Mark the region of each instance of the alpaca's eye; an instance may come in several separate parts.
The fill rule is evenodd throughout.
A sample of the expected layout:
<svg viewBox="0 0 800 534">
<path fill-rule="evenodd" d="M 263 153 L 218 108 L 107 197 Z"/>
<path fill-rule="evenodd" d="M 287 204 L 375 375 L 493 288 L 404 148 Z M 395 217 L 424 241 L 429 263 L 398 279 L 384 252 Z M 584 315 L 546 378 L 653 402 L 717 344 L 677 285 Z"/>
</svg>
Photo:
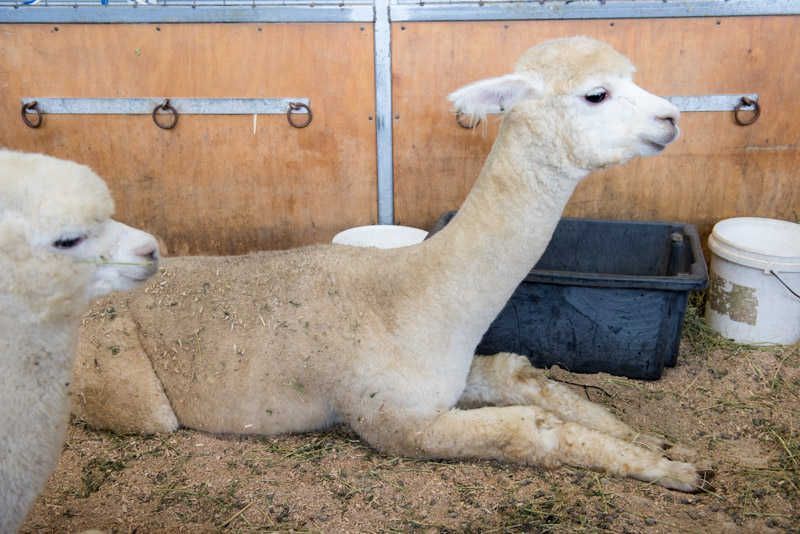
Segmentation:
<svg viewBox="0 0 800 534">
<path fill-rule="evenodd" d="M 84 240 L 84 236 L 78 236 L 76 237 L 62 238 L 54 242 L 53 245 L 55 248 L 64 249 L 68 249 L 72 248 L 76 246 Z"/>
<path fill-rule="evenodd" d="M 584 97 L 586 101 L 593 104 L 597 104 L 606 99 L 607 93 L 605 90 L 597 90 L 589 93 Z"/>
</svg>

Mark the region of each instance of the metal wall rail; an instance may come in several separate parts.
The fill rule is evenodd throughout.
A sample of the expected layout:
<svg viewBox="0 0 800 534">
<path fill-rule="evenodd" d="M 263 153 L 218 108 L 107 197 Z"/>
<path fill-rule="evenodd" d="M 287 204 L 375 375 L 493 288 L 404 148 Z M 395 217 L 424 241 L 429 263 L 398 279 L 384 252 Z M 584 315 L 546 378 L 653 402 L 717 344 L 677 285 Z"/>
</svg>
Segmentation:
<svg viewBox="0 0 800 534">
<path fill-rule="evenodd" d="M 149 3 L 136 1 L 116 0 L 75 1 L 45 0 L 32 4 L 16 0 L 0 0 L 0 23 L 207 23 L 332 22 L 373 22 L 375 18 L 372 0 L 349 2 L 324 0 L 311 2 L 256 0 L 229 1 L 225 0 L 153 0 Z"/>
<path fill-rule="evenodd" d="M 800 15 L 800 0 L 604 0 L 576 0 L 572 1 L 562 0 L 497 1 L 491 0 L 467 1 L 427 1 L 397 0 L 391 11 L 392 22 L 522 20 L 607 19 L 656 18 L 754 16 L 777 15 Z"/>
<path fill-rule="evenodd" d="M 374 22 L 385 17 L 391 22 L 520 20 L 658 18 L 800 15 L 800 0 L 522 0 L 512 1 L 490 0 L 455 1 L 441 0 L 219 0 L 0 0 L 0 23 L 224 23 L 247 22 Z"/>
<path fill-rule="evenodd" d="M 308 98 L 261 98 L 257 99 L 241 98 L 170 98 L 171 105 L 182 114 L 219 114 L 223 115 L 284 114 L 290 109 L 290 103 L 303 104 L 307 108 L 298 110 L 296 114 L 308 114 L 307 107 L 310 103 Z M 165 99 L 161 97 L 155 98 L 39 98 L 27 97 L 20 100 L 23 105 L 28 105 L 36 101 L 44 113 L 57 114 L 117 114 L 124 115 L 151 114 L 154 108 L 162 104 Z"/>
<path fill-rule="evenodd" d="M 762 111 L 758 94 L 718 94 L 713 95 L 667 96 L 663 97 L 674 105 L 682 112 L 732 112 L 734 121 L 741 126 L 749 126 L 757 121 Z M 473 128 L 479 124 L 481 120 L 474 121 L 457 114 L 455 120 L 461 127 L 469 129 Z M 503 113 L 499 107 L 494 108 L 490 107 L 485 111 L 489 115 Z"/>
<path fill-rule="evenodd" d="M 747 99 L 753 102 L 758 102 L 759 97 L 758 94 L 722 94 L 712 95 L 665 96 L 662 97 L 674 105 L 682 112 L 732 112 L 736 106 L 741 104 L 742 99 Z M 501 111 L 499 107 L 489 107 L 486 112 L 488 114 L 500 114 Z M 755 108 L 754 104 L 741 105 L 743 110 L 751 110 Z"/>
<path fill-rule="evenodd" d="M 49 114 L 111 115 L 151 115 L 155 125 L 163 129 L 171 129 L 177 125 L 179 115 L 190 114 L 253 115 L 253 129 L 256 134 L 257 115 L 268 115 L 285 114 L 290 125 L 296 128 L 304 128 L 310 124 L 313 116 L 308 98 L 269 98 L 257 99 L 235 98 L 75 98 L 22 98 L 21 117 L 24 123 L 31 128 L 42 127 L 44 115 Z M 296 115 L 305 115 L 302 119 L 292 118 Z M 166 115 L 166 120 L 158 119 Z"/>
<path fill-rule="evenodd" d="M 751 110 L 755 107 L 754 104 L 747 104 L 748 100 L 752 102 L 758 102 L 759 96 L 756 94 L 747 94 L 725 95 L 726 94 L 710 95 L 671 96 L 664 96 L 665 99 L 669 101 L 674 105 L 682 112 L 732 112 L 737 106 L 741 105 L 741 109 L 747 110 Z M 745 104 L 742 103 L 744 99 Z"/>
</svg>

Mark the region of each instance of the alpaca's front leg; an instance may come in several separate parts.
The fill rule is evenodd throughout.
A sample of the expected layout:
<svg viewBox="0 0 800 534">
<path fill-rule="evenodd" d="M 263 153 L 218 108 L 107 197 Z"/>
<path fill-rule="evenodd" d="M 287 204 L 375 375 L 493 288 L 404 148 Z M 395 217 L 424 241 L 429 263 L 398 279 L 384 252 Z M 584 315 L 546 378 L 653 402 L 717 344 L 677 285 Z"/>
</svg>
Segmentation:
<svg viewBox="0 0 800 534">
<path fill-rule="evenodd" d="M 626 424 L 620 421 L 605 409 L 573 392 L 569 387 L 550 380 L 539 370 L 533 367 L 525 357 L 509 353 L 500 353 L 493 356 L 476 356 L 473 360 L 466 387 L 457 405 L 461 408 L 472 408 L 488 406 L 536 405 L 566 421 L 573 421 L 585 427 L 599 431 L 621 439 L 634 440 L 638 443 L 659 449 L 665 448 L 666 444 L 660 439 L 640 434 Z"/>
<path fill-rule="evenodd" d="M 178 426 L 178 421 L 161 383 L 141 343 L 139 326 L 133 319 L 122 298 L 113 296 L 106 300 L 98 301 L 81 331 L 79 348 L 74 366 L 72 389 L 72 411 L 75 416 L 95 428 L 106 429 L 119 433 L 131 433 L 148 434 L 173 432 Z M 98 311 L 107 309 L 117 310 L 112 318 Z"/>
<path fill-rule="evenodd" d="M 571 422 L 565 422 L 544 410 L 534 406 L 512 406 L 508 407 L 489 407 L 470 410 L 451 410 L 439 416 L 423 429 L 418 429 L 412 439 L 417 452 L 428 458 L 452 459 L 461 458 L 490 458 L 522 464 L 552 467 L 563 464 L 631 477 L 681 491 L 694 492 L 707 488 L 705 477 L 708 473 L 699 470 L 692 464 L 672 461 L 653 451 Z M 398 451 L 408 455 L 412 451 Z"/>
</svg>

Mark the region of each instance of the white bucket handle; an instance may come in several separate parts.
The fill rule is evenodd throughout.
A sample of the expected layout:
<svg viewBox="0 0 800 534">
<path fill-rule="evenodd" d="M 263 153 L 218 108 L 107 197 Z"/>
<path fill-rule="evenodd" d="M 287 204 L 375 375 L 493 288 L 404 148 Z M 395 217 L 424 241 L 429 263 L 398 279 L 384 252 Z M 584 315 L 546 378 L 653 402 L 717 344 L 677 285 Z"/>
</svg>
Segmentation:
<svg viewBox="0 0 800 534">
<path fill-rule="evenodd" d="M 793 295 L 799 299 L 800 299 L 800 295 L 796 292 L 783 281 L 774 270 L 770 270 L 769 272 Z"/>
</svg>

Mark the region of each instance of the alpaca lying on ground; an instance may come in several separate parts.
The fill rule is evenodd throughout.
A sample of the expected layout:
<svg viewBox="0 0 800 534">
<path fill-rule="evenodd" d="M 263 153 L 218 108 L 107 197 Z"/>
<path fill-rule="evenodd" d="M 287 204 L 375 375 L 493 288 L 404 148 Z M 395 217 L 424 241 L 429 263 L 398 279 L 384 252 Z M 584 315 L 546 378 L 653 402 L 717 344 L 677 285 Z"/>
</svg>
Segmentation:
<svg viewBox="0 0 800 534">
<path fill-rule="evenodd" d="M 604 410 L 545 377 L 520 356 L 508 354 L 474 358 L 474 351 L 483 333 L 545 249 L 574 187 L 590 171 L 661 151 L 677 137 L 678 110 L 667 101 L 647 93 L 632 82 L 632 63 L 608 46 L 582 37 L 543 43 L 521 56 L 513 74 L 474 83 L 451 94 L 457 110 L 479 116 L 501 105 L 506 112 L 496 141 L 479 179 L 451 224 L 421 245 L 389 250 L 327 245 L 233 257 L 193 257 L 166 259 L 162 272 L 148 288 L 100 303 L 86 321 L 76 380 L 75 413 L 92 425 L 122 432 L 171 432 L 179 425 L 213 433 L 268 434 L 311 431 L 345 420 L 367 443 L 386 454 L 431 458 L 490 458 L 522 464 L 553 466 L 565 463 L 627 476 L 688 492 L 704 487 L 704 474 L 691 464 L 667 460 L 656 449 L 665 444 L 656 438 L 637 438 L 634 431 Z"/>
<path fill-rule="evenodd" d="M 152 236 L 109 219 L 114 205 L 105 183 L 85 166 L 41 155 L 0 150 L 0 340 L 0 534 L 15 533 L 24 522 L 27 512 L 55 468 L 61 451 L 69 417 L 70 402 L 68 398 L 80 322 L 91 300 L 115 290 L 130 290 L 158 271 L 157 243 Z"/>
</svg>

